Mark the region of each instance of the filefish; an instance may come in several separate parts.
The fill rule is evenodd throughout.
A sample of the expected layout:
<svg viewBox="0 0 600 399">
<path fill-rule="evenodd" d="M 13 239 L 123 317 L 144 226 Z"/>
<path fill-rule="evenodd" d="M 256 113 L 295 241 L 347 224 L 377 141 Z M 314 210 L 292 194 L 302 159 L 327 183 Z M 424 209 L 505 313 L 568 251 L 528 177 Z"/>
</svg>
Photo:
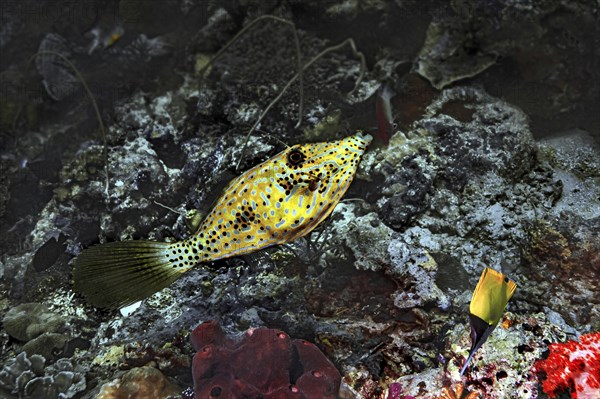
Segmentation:
<svg viewBox="0 0 600 399">
<path fill-rule="evenodd" d="M 243 173 L 229 183 L 194 235 L 182 241 L 172 243 L 138 240 L 107 243 L 93 246 L 85 250 L 75 259 L 73 273 L 74 289 L 82 294 L 89 303 L 97 307 L 122 307 L 143 299 L 168 286 L 192 268 L 202 263 L 245 254 L 278 244 L 288 243 L 311 232 L 331 213 L 346 191 L 354 178 L 360 159 L 372 139 L 370 135 L 358 133 L 341 140 L 291 146 L 264 162 Z"/>
<path fill-rule="evenodd" d="M 490 268 L 486 267 L 483 271 L 473 294 L 470 305 L 469 321 L 470 319 L 472 345 L 467 359 L 461 370 L 460 375 L 462 376 L 475 353 L 484 343 L 500 321 L 508 302 L 513 295 L 516 289 L 516 284 L 503 274 Z"/>
</svg>

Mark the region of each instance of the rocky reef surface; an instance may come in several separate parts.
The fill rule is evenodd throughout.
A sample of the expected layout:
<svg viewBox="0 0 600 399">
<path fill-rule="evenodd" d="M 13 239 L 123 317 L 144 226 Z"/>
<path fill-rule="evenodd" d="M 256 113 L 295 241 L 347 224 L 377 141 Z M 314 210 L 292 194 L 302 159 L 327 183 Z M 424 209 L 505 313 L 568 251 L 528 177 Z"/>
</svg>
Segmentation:
<svg viewBox="0 0 600 399">
<path fill-rule="evenodd" d="M 10 398 L 194 398 L 192 359 L 199 346 L 190 333 L 201 323 L 217 320 L 229 337 L 261 327 L 280 331 L 288 341 L 282 361 L 251 365 L 266 374 L 288 368 L 314 379 L 294 356 L 291 342 L 312 342 L 341 374 L 340 398 L 389 399 L 458 397 L 461 390 L 471 398 L 545 398 L 543 372 L 533 366 L 547 355 L 551 344 L 600 331 L 600 173 L 598 4 L 561 1 L 449 2 L 362 1 L 208 2 L 196 0 L 171 0 L 144 7 L 137 1 L 92 1 L 65 11 L 51 2 L 22 1 L 3 8 L 0 33 L 2 98 L 0 104 L 1 147 L 0 160 L 0 396 Z M 72 260 L 84 248 L 99 242 L 133 239 L 177 240 L 190 236 L 230 178 L 294 143 L 331 140 L 358 129 L 376 136 L 358 169 L 354 184 L 326 222 L 307 237 L 246 256 L 201 265 L 168 288 L 129 308 L 114 311 L 91 308 L 71 287 Z M 468 302 L 484 265 L 503 272 L 518 284 L 503 320 L 477 354 L 463 377 L 458 373 L 469 351 Z M 297 71 L 294 29 L 280 19 L 266 19 L 231 44 L 206 71 L 207 61 L 250 21 L 267 13 L 295 23 L 303 62 L 350 37 L 364 57 L 366 70 L 350 45 L 328 53 L 305 70 L 302 99 L 297 80 L 269 110 L 243 150 L 248 130 Z M 377 127 L 376 101 L 385 84 L 392 93 L 393 134 L 387 139 Z M 78 75 L 83 76 L 99 108 L 105 135 Z M 236 397 L 227 391 L 194 387 L 212 397 Z M 285 394 L 304 395 L 312 387 Z M 28 63 L 35 51 L 41 52 L 34 63 Z M 58 52 L 79 70 L 74 71 Z"/>
</svg>

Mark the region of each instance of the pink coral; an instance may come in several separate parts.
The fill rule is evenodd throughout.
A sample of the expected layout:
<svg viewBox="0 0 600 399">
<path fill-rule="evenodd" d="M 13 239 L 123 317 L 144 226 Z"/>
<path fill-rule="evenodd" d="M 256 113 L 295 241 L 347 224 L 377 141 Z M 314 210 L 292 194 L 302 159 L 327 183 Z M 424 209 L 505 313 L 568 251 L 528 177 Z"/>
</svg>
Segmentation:
<svg viewBox="0 0 600 399">
<path fill-rule="evenodd" d="M 548 358 L 544 360 L 538 360 L 533 367 L 534 371 L 545 374 L 546 378 L 542 384 L 544 392 L 553 398 L 561 391 L 570 389 L 572 399 L 600 399 L 600 332 L 580 336 L 580 341 L 570 341 L 563 343 L 554 343 L 549 346 L 550 353 Z"/>
<path fill-rule="evenodd" d="M 400 383 L 396 382 L 392 382 L 389 387 L 387 399 L 400 399 L 405 397 L 402 395 L 402 391 Z"/>
<path fill-rule="evenodd" d="M 260 397 L 266 399 L 285 399 L 292 398 L 305 399 L 318 398 L 322 399 L 335 398 L 339 390 L 341 376 L 333 365 L 314 344 L 303 340 L 293 340 L 284 332 L 272 329 L 262 328 L 248 330 L 242 339 L 238 342 L 227 337 L 216 321 L 211 321 L 200 324 L 192 333 L 191 340 L 196 352 L 193 361 L 192 370 L 194 381 L 195 399 L 231 399 Z"/>
</svg>

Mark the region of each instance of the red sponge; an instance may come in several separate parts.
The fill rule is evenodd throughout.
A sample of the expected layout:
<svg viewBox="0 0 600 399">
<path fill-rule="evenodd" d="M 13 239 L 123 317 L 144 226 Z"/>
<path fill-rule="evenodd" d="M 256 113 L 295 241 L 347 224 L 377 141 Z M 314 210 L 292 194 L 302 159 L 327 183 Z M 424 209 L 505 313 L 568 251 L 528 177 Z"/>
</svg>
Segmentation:
<svg viewBox="0 0 600 399">
<path fill-rule="evenodd" d="M 570 390 L 572 399 L 600 399 L 600 332 L 580 336 L 579 342 L 571 341 L 563 343 L 552 343 L 549 347 L 550 353 L 548 358 L 544 360 L 538 360 L 533 367 L 534 371 L 545 374 L 546 378 L 542 384 L 543 391 L 553 399 L 561 391 Z"/>
<path fill-rule="evenodd" d="M 237 342 L 227 337 L 216 321 L 208 321 L 200 325 L 192 332 L 191 341 L 197 351 L 193 360 L 192 370 L 194 382 L 195 399 L 239 399 L 251 397 L 262 397 L 266 399 L 307 399 L 318 398 L 323 399 L 336 398 L 341 381 L 341 375 L 334 366 L 315 345 L 303 340 L 291 340 L 287 334 L 276 329 L 261 328 L 248 330 L 241 340 Z"/>
</svg>

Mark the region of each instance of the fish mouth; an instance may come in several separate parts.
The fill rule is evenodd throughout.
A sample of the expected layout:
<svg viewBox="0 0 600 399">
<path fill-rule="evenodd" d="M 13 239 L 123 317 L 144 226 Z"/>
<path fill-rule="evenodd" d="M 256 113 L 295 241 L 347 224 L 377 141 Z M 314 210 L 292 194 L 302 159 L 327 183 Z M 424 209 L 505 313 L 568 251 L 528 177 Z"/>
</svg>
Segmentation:
<svg viewBox="0 0 600 399">
<path fill-rule="evenodd" d="M 367 142 L 367 145 L 370 144 L 373 139 L 373 137 L 369 134 L 367 134 L 360 132 L 356 134 L 356 136 L 366 142 Z"/>
<path fill-rule="evenodd" d="M 363 150 L 367 148 L 370 143 L 372 142 L 373 138 L 370 134 L 366 134 L 361 132 L 358 132 L 350 138 L 354 139 L 359 142 L 359 145 Z"/>
</svg>

